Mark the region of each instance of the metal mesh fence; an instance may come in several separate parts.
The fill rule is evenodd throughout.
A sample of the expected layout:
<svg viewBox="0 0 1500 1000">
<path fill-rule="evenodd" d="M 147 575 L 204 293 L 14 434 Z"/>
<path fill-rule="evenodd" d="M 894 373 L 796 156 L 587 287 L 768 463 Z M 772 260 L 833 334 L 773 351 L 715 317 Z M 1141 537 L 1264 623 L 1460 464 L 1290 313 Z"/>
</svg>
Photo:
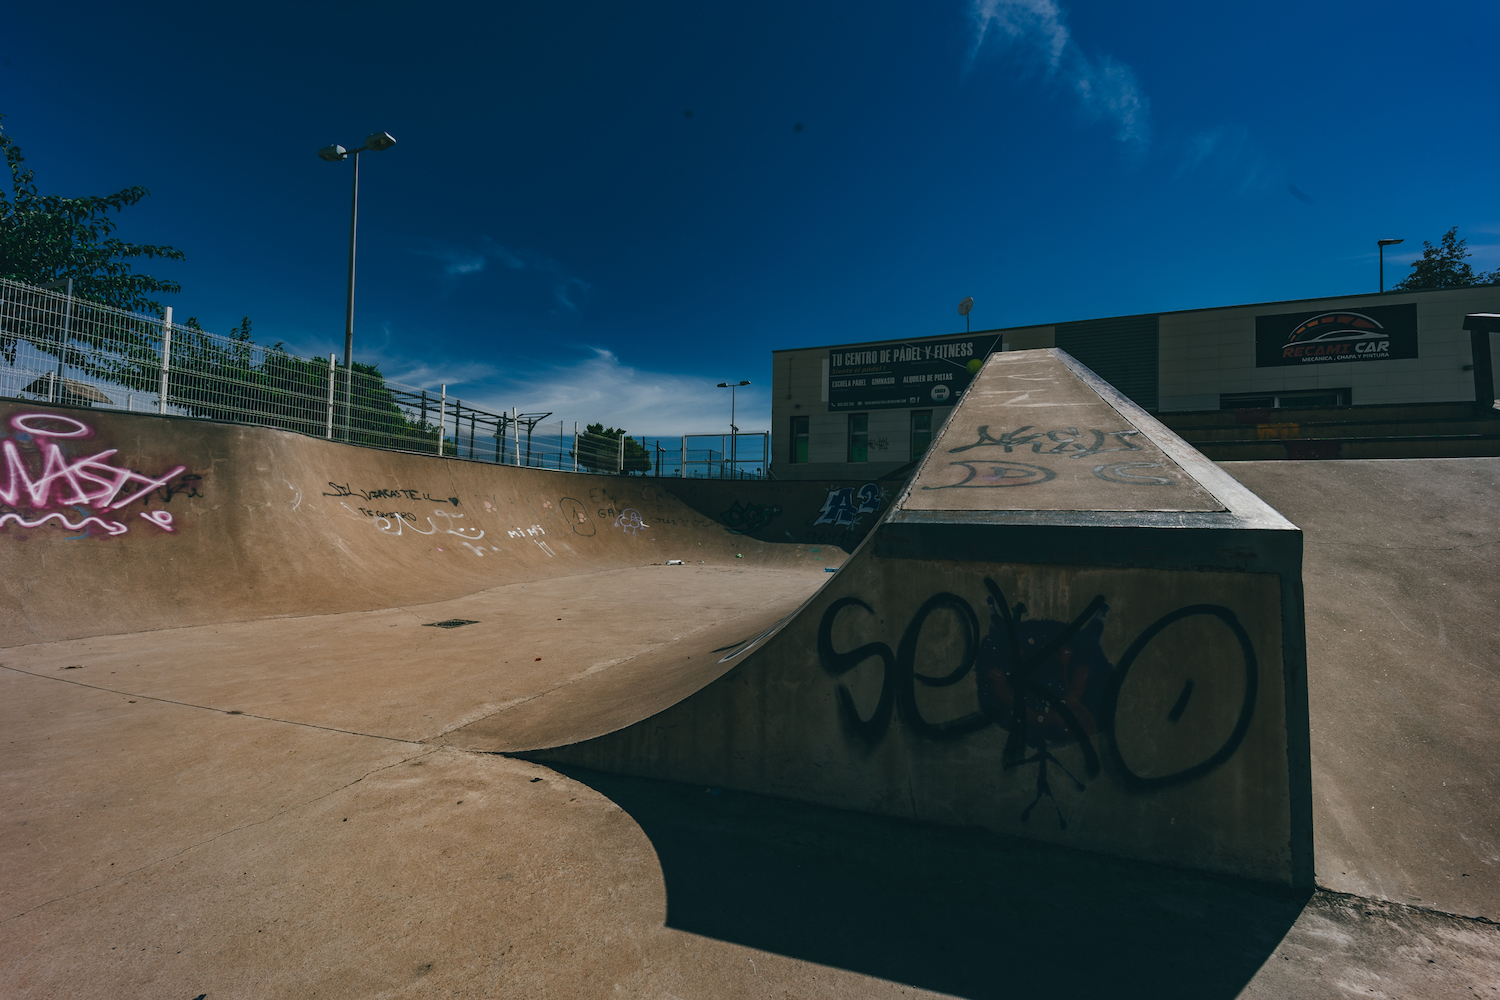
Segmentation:
<svg viewBox="0 0 1500 1000">
<path fill-rule="evenodd" d="M 0 279 L 0 395 L 46 402 L 267 426 L 374 448 L 438 454 L 483 461 L 553 469 L 666 476 L 760 478 L 768 476 L 768 441 L 765 434 L 706 434 L 667 438 L 633 437 L 623 440 L 589 433 L 551 413 L 496 410 L 469 404 L 446 386 L 426 388 L 388 380 L 372 367 L 356 363 L 351 372 L 337 365 L 335 357 L 303 359 L 276 345 L 267 348 L 238 333 L 228 337 L 172 322 L 170 308 L 162 318 L 114 308 L 59 292 Z"/>
</svg>

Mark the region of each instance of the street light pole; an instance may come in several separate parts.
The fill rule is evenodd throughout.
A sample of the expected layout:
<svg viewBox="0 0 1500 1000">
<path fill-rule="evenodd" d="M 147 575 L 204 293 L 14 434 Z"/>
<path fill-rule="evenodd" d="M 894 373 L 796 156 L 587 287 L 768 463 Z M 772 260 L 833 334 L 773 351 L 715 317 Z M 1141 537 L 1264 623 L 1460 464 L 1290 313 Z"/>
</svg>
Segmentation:
<svg viewBox="0 0 1500 1000">
<path fill-rule="evenodd" d="M 353 339 L 358 205 L 360 149 L 353 152 L 351 212 L 351 217 L 346 300 L 346 323 L 344 352 L 346 383 L 345 418 L 346 440 L 348 436 L 349 409 L 352 392 L 352 347 Z"/>
<path fill-rule="evenodd" d="M 1379 239 L 1377 243 L 1379 250 L 1380 259 L 1379 268 L 1379 291 L 1384 292 L 1383 261 L 1383 253 L 1385 246 L 1403 243 L 1405 239 Z"/>
<path fill-rule="evenodd" d="M 353 335 L 359 177 L 359 154 L 365 151 L 382 151 L 396 144 L 396 140 L 385 131 L 368 135 L 363 147 L 350 151 L 336 144 L 325 147 L 318 152 L 319 157 L 329 162 L 339 162 L 353 155 L 350 239 L 347 284 L 344 364 L 345 368 L 344 433 L 346 441 L 350 439 L 350 430 L 352 399 L 352 351 Z"/>
<path fill-rule="evenodd" d="M 738 387 L 752 384 L 746 380 L 735 383 L 718 383 L 716 387 L 727 387 L 731 389 L 731 409 L 730 462 L 730 475 L 732 479 L 735 474 L 737 455 L 737 427 L 735 421 L 735 392 Z"/>
</svg>

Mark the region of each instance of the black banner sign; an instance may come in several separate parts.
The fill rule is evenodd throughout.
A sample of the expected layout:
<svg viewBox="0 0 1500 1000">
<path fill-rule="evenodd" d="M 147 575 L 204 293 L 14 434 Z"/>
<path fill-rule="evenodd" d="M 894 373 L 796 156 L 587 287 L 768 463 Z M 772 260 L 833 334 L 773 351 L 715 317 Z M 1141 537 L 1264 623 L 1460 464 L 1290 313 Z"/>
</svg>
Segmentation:
<svg viewBox="0 0 1500 1000">
<path fill-rule="evenodd" d="M 1418 357 L 1417 308 L 1415 304 L 1405 304 L 1256 317 L 1256 367 L 1266 367 L 1342 362 L 1386 360 Z"/>
<path fill-rule="evenodd" d="M 917 344 L 896 342 L 841 348 L 829 352 L 829 411 L 893 408 L 912 408 L 954 405 L 999 339 L 991 335 Z"/>
</svg>

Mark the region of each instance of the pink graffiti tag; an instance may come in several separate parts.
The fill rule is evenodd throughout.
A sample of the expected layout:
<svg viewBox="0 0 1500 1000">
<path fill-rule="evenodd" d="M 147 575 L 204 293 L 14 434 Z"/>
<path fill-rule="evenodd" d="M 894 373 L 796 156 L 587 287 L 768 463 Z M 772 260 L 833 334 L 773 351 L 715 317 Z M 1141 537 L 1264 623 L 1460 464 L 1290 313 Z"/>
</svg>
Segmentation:
<svg viewBox="0 0 1500 1000">
<path fill-rule="evenodd" d="M 41 469 L 35 471 L 12 438 L 0 442 L 0 501 L 12 508 L 24 506 L 38 512 L 57 507 L 89 507 L 101 513 L 118 510 L 163 488 L 171 490 L 170 482 L 187 469 L 179 465 L 160 476 L 152 476 L 108 463 L 119 449 L 108 449 L 70 461 L 56 440 L 91 438 L 94 429 L 76 419 L 58 414 L 28 413 L 11 416 L 10 427 L 35 441 Z M 14 510 L 0 515 L 0 527 L 13 523 L 30 529 L 54 521 L 71 530 L 79 530 L 93 524 L 113 536 L 125 533 L 129 529 L 122 523 L 87 514 L 75 523 L 62 513 L 52 510 L 29 518 Z M 170 513 L 150 510 L 141 515 L 164 530 L 174 532 Z"/>
<path fill-rule="evenodd" d="M 13 523 L 26 528 L 40 527 L 49 521 L 55 521 L 69 530 L 83 530 L 91 523 L 103 529 L 111 536 L 125 533 L 129 529 L 119 521 L 106 521 L 94 516 L 86 516 L 75 523 L 59 512 L 47 513 L 32 521 L 28 521 L 19 513 L 9 512 L 0 515 L 0 527 Z"/>
</svg>

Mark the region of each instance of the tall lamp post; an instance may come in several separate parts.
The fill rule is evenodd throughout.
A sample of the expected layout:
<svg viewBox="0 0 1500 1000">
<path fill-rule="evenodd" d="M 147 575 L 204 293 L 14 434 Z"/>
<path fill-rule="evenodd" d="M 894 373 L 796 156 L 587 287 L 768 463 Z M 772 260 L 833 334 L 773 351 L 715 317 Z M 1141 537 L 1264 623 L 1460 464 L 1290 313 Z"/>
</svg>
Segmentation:
<svg viewBox="0 0 1500 1000">
<path fill-rule="evenodd" d="M 396 140 L 387 132 L 376 132 L 367 136 L 364 146 L 351 151 L 337 144 L 330 145 L 318 151 L 318 157 L 329 162 L 340 162 L 353 155 L 353 172 L 349 256 L 347 284 L 345 346 L 344 353 L 346 384 L 344 414 L 345 440 L 349 439 L 350 413 L 352 402 L 352 347 L 354 315 L 355 268 L 359 180 L 359 154 L 365 151 L 382 151 L 396 144 Z"/>
<path fill-rule="evenodd" d="M 1379 250 L 1380 257 L 1379 274 L 1379 291 L 1384 292 L 1383 261 L 1383 251 L 1386 246 L 1403 243 L 1405 239 L 1379 239 L 1377 243 Z"/>
<path fill-rule="evenodd" d="M 736 383 L 717 383 L 717 387 L 727 387 L 731 389 L 731 425 L 730 448 L 731 453 L 730 466 L 731 478 L 733 478 L 736 470 L 737 446 L 737 427 L 735 423 L 735 392 L 738 387 L 750 385 L 751 381 L 740 381 Z"/>
</svg>

